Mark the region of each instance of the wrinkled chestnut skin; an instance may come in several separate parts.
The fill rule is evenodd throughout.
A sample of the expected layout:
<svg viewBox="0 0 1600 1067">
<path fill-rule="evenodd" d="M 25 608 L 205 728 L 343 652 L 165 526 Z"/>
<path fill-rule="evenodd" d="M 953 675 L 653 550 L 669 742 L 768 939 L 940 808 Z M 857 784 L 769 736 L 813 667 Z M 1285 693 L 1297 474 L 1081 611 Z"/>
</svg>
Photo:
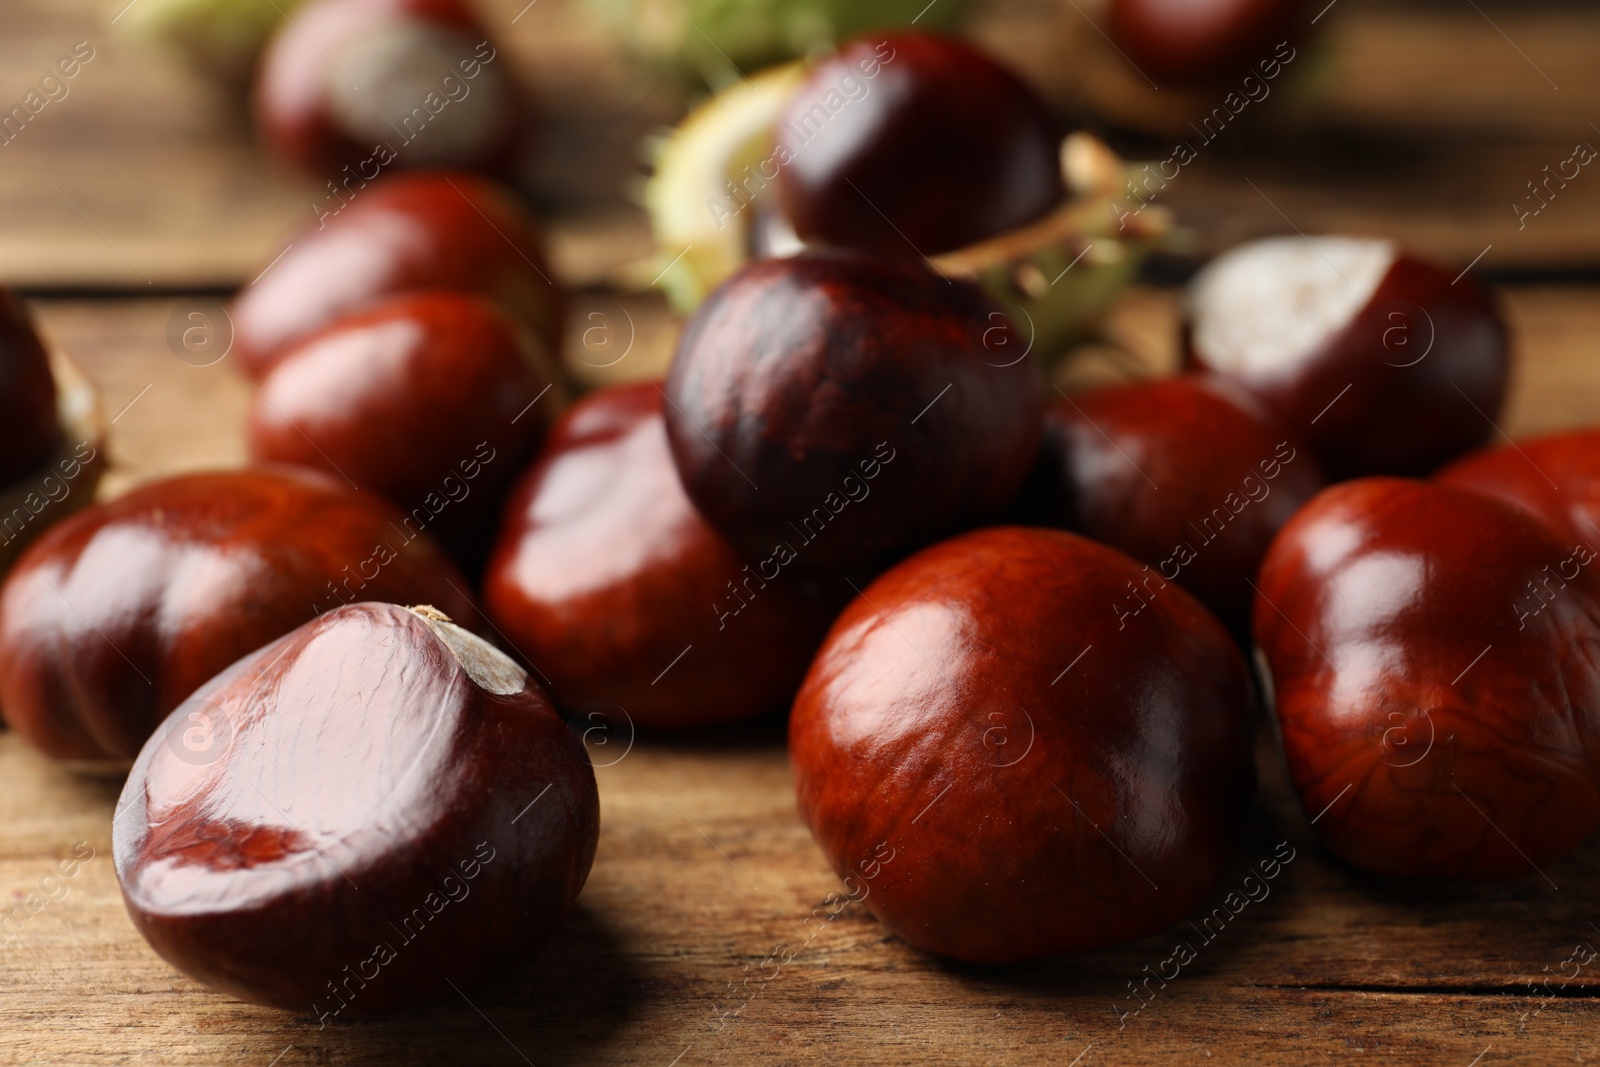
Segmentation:
<svg viewBox="0 0 1600 1067">
<path fill-rule="evenodd" d="M 1254 596 L 1250 583 L 1275 534 L 1296 510 L 1324 486 L 1316 460 L 1247 396 L 1219 382 L 1180 377 L 1106 387 L 1056 400 L 1046 409 L 1044 439 L 1038 467 L 1026 495 L 1036 517 L 1114 547 L 1157 570 L 1162 578 L 1183 585 L 1236 632 L 1247 635 Z"/>
<path fill-rule="evenodd" d="M 0 286 L 0 489 L 13 484 L 39 468 L 47 459 L 59 436 L 55 383 L 47 355 L 22 301 Z"/>
<path fill-rule="evenodd" d="M 560 348 L 562 294 L 552 282 L 535 224 L 506 189 L 483 178 L 461 172 L 428 172 L 402 174 L 371 183 L 336 213 L 308 226 L 291 240 L 289 250 L 241 291 L 231 307 L 235 353 L 247 375 L 259 379 L 286 347 L 331 324 L 336 319 L 401 291 L 434 288 L 458 289 L 489 295 L 526 323 L 553 353 Z"/>
<path fill-rule="evenodd" d="M 1333 481 L 1373 474 L 1422 475 L 1482 443 L 1491 435 L 1505 398 L 1510 362 L 1506 327 L 1491 295 L 1470 276 L 1451 284 L 1457 273 L 1402 253 L 1396 257 L 1369 300 L 1350 320 L 1278 367 L 1223 374 L 1251 394 L 1310 446 Z M 1190 306 L 1185 365 L 1216 370 L 1217 358 L 1195 345 L 1195 321 L 1207 309 Z M 1292 307 L 1303 299 L 1296 276 L 1280 274 L 1274 299 Z M 1265 242 L 1230 253 L 1244 255 Z"/>
<path fill-rule="evenodd" d="M 1503 879 L 1526 875 L 1563 857 L 1600 826 L 1600 609 L 1591 565 L 1534 519 L 1504 504 L 1467 491 L 1399 479 L 1373 478 L 1331 487 L 1312 501 L 1283 529 L 1261 567 L 1254 633 L 1271 672 L 1284 748 L 1302 806 L 1331 850 L 1363 869 L 1391 876 Z"/>
<path fill-rule="evenodd" d="M 458 0 L 312 0 L 284 22 L 259 63 L 254 99 L 257 121 L 267 144 L 285 159 L 337 185 L 352 179 L 354 189 L 389 168 L 435 166 L 503 170 L 514 160 L 523 118 L 518 92 L 482 23 Z"/>
<path fill-rule="evenodd" d="M 1106 13 L 1107 31 L 1127 57 L 1144 74 L 1162 83 L 1203 83 L 1243 76 L 1252 62 L 1272 58 L 1277 43 L 1297 40 L 1309 27 L 1310 14 L 1305 0 L 1111 0 Z"/>
<path fill-rule="evenodd" d="M 1586 429 L 1550 435 L 1468 455 L 1438 472 L 1433 479 L 1439 483 L 1487 494 L 1539 517 L 1567 544 L 1600 546 L 1600 429 Z"/>
<path fill-rule="evenodd" d="M 378 497 L 353 492 L 309 470 L 264 469 L 184 475 L 153 483 L 64 519 L 38 538 L 20 557 L 0 593 L 0 707 L 12 729 L 48 756 L 91 766 L 126 767 L 165 716 L 202 683 L 242 656 L 347 600 L 384 599 L 433 604 L 469 627 L 478 623 L 465 580 L 425 536 L 407 542 L 400 514 Z"/>
<path fill-rule="evenodd" d="M 1142 611 L 1120 621 L 1114 607 L 1140 578 L 1140 565 L 1111 548 L 1059 531 L 1001 527 L 978 531 L 924 550 L 879 577 L 836 621 L 795 701 L 789 731 L 800 811 L 847 888 L 894 932 L 924 950 L 977 963 L 1002 963 L 1102 947 L 1155 932 L 1183 918 L 1205 897 L 1227 861 L 1234 830 L 1253 792 L 1249 680 L 1242 655 L 1218 621 L 1176 585 L 1160 590 Z"/>
<path fill-rule="evenodd" d="M 555 372 L 534 341 L 521 335 L 516 323 L 485 297 L 463 292 L 435 291 L 401 295 L 342 319 L 288 350 L 263 377 L 249 416 L 250 454 L 257 461 L 290 463 L 315 468 L 385 497 L 467 560 L 486 552 L 503 492 L 532 453 L 545 428 L 550 403 L 534 404 L 554 384 Z"/>
<path fill-rule="evenodd" d="M 1045 214 L 1063 199 L 1057 124 L 1032 89 L 1001 65 L 965 43 L 935 34 L 906 32 L 864 35 L 818 63 L 774 127 L 775 159 L 781 206 L 799 236 L 807 241 L 899 257 L 935 255 L 1013 230 Z M 763 167 L 757 178 L 772 178 Z"/>
<path fill-rule="evenodd" d="M 485 581 L 485 609 L 507 639 L 547 676 L 552 693 L 563 706 L 581 711 L 594 701 L 615 704 L 639 727 L 679 730 L 743 720 L 788 705 L 831 618 L 800 576 L 769 558 L 745 560 L 699 516 L 682 490 L 668 451 L 659 388 L 653 382 L 600 391 L 573 407 L 556 427 L 538 463 L 521 479 L 508 504 L 499 541 Z"/>
<path fill-rule="evenodd" d="M 665 388 L 667 436 L 685 489 L 697 508 L 749 559 L 766 558 L 779 545 L 791 546 L 805 568 L 863 564 L 997 515 L 1021 489 L 1038 450 L 1042 401 L 1038 373 L 1003 317 L 971 286 L 945 281 L 925 269 L 834 251 L 749 263 L 706 299 L 684 330 Z"/>
<path fill-rule="evenodd" d="M 454 630 L 496 673 L 477 677 L 424 619 L 392 604 L 363 603 L 332 611 L 234 664 L 186 700 L 144 748 L 124 788 L 113 831 L 114 863 L 131 918 L 156 952 L 205 985 L 250 1002 L 312 1015 L 321 1021 L 393 1010 L 456 996 L 514 969 L 549 939 L 585 882 L 598 842 L 598 796 L 587 754 L 536 684 L 507 657 Z"/>
</svg>

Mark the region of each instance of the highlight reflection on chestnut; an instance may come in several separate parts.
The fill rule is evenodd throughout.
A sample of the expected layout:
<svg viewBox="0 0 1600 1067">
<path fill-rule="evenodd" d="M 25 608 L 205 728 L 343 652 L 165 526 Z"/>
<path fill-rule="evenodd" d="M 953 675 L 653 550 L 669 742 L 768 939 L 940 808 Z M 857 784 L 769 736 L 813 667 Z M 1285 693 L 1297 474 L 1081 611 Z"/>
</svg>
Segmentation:
<svg viewBox="0 0 1600 1067">
<path fill-rule="evenodd" d="M 1565 543 L 1532 516 L 1464 489 L 1376 477 L 1335 486 L 1316 497 L 1282 530 L 1261 568 L 1254 634 L 1271 670 L 1283 745 L 1301 802 L 1328 847 L 1360 868 L 1391 876 L 1504 879 L 1533 873 L 1567 854 L 1600 826 L 1600 613 L 1593 549 Z"/>
<path fill-rule="evenodd" d="M 1038 451 L 1042 398 L 1035 364 L 1010 354 L 1022 347 L 1005 318 L 973 287 L 941 278 L 922 267 L 829 250 L 749 263 L 706 299 L 684 330 L 665 388 L 667 435 L 683 486 L 702 515 L 749 558 L 763 558 L 784 542 L 798 550 L 805 568 L 873 564 L 898 550 L 995 517 L 1020 490 Z"/>
<path fill-rule="evenodd" d="M 230 663 L 321 613 L 350 601 L 378 599 L 433 603 L 470 627 L 478 622 L 464 579 L 424 535 L 409 540 L 402 516 L 378 497 L 353 492 L 313 472 L 281 468 L 184 475 L 152 483 L 63 520 L 34 542 L 18 560 L 0 593 L 0 707 L 15 732 L 51 757 L 95 767 L 127 766 L 166 714 L 204 682 Z"/>
<path fill-rule="evenodd" d="M 1141 577 L 1140 565 L 1113 549 L 1064 532 L 1002 526 L 975 532 L 924 550 L 878 577 L 838 618 L 796 698 L 789 731 L 801 812 L 833 867 L 887 928 L 924 950 L 974 962 L 999 963 L 1097 948 L 1152 933 L 1180 920 L 1203 899 L 1222 869 L 1254 783 L 1249 724 L 1250 686 L 1243 657 L 1223 626 L 1184 590 L 1169 586 L 1134 616 L 1120 619 L 1113 607 Z"/>
<path fill-rule="evenodd" d="M 678 729 L 747 719 L 788 703 L 830 618 L 822 601 L 793 569 L 794 552 L 772 552 L 744 559 L 700 517 L 683 492 L 668 452 L 660 391 L 654 382 L 599 391 L 574 406 L 555 428 L 539 461 L 525 474 L 507 505 L 501 536 L 485 581 L 485 609 L 511 643 L 547 675 L 553 695 L 566 707 L 580 710 L 597 702 L 619 706 L 638 726 Z"/>
<path fill-rule="evenodd" d="M 587 755 L 536 684 L 509 658 L 432 610 L 363 602 L 330 612 L 240 660 L 192 694 L 144 748 L 123 791 L 112 833 L 115 865 L 129 914 L 156 952 L 197 981 L 243 1000 L 311 1015 L 322 1023 L 455 998 L 525 962 L 554 932 L 587 878 L 598 837 L 598 795 Z"/>
</svg>

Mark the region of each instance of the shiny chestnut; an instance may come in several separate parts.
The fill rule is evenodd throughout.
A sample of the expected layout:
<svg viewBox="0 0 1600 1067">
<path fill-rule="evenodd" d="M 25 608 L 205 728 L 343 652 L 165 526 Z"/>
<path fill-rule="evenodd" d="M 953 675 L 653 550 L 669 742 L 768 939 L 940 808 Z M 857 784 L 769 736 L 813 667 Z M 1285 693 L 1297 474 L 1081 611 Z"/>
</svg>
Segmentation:
<svg viewBox="0 0 1600 1067">
<path fill-rule="evenodd" d="M 774 155 L 761 164 L 757 180 L 776 178 L 783 212 L 802 240 L 901 257 L 934 256 L 1017 228 L 1047 213 L 1063 199 L 1057 124 L 1033 90 L 1000 64 L 969 44 L 936 33 L 870 33 L 843 46 L 838 53 L 817 63 L 774 127 Z"/>
<path fill-rule="evenodd" d="M 1223 626 L 1181 587 L 1154 585 L 1137 562 L 1108 547 L 1059 531 L 999 526 L 926 548 L 879 577 L 838 618 L 796 698 L 789 732 L 801 813 L 846 887 L 892 931 L 924 950 L 973 962 L 1001 963 L 1102 947 L 1157 931 L 1183 918 L 1203 899 L 1222 870 L 1254 783 L 1249 720 L 1252 693 L 1243 657 Z"/>
<path fill-rule="evenodd" d="M 1309 445 L 1335 480 L 1366 474 L 1422 474 L 1483 442 L 1491 433 L 1505 396 L 1510 363 L 1506 327 L 1490 294 L 1473 280 L 1409 255 L 1391 241 L 1376 238 L 1296 236 L 1255 241 L 1222 255 L 1195 279 L 1187 300 L 1187 363 L 1227 378 L 1247 390 Z"/>
<path fill-rule="evenodd" d="M 11 485 L 37 469 L 47 460 L 60 435 L 56 388 L 47 353 L 21 300 L 0 286 L 0 490 Z"/>
<path fill-rule="evenodd" d="M 1600 429 L 1591 428 L 1548 435 L 1470 454 L 1437 473 L 1433 479 L 1439 483 L 1488 494 L 1538 517 L 1568 543 L 1600 546 Z"/>
<path fill-rule="evenodd" d="M 1038 517 L 1119 549 L 1189 590 L 1238 633 L 1247 635 L 1254 594 L 1250 583 L 1275 534 L 1297 509 L 1321 489 L 1324 481 L 1315 459 L 1249 397 L 1217 381 L 1180 377 L 1106 387 L 1058 399 L 1047 408 L 1041 461 L 1026 495 Z"/>
<path fill-rule="evenodd" d="M 259 62 L 254 106 L 265 141 L 282 157 L 327 179 L 330 189 L 372 181 L 389 168 L 445 167 L 505 169 L 514 159 L 524 121 L 518 90 L 485 27 L 460 0 L 312 0 L 282 24 Z"/>
<path fill-rule="evenodd" d="M 294 237 L 286 249 L 240 292 L 233 304 L 234 351 L 247 374 L 259 379 L 288 346 L 383 298 L 409 290 L 439 288 L 464 290 L 491 296 L 528 325 L 552 353 L 560 350 L 562 297 L 547 268 L 537 227 L 508 190 L 487 179 L 462 172 L 428 171 L 403 174 L 345 188 L 318 210 L 318 219 Z"/>
<path fill-rule="evenodd" d="M 402 294 L 340 319 L 282 354 L 262 379 L 249 415 L 249 449 L 254 460 L 311 466 L 383 496 L 467 559 L 485 552 L 504 491 L 532 453 L 547 424 L 557 371 L 540 344 L 485 296 L 452 290 Z"/>
<path fill-rule="evenodd" d="M 1532 517 L 1500 502 L 1465 490 L 1400 479 L 1371 478 L 1334 486 L 1315 498 L 1282 530 L 1261 567 L 1254 635 L 1270 671 L 1285 754 L 1304 810 L 1330 849 L 1362 869 L 1393 876 L 1498 880 L 1533 873 L 1562 858 L 1600 826 L 1600 610 L 1593 548 L 1566 543 Z"/>
<path fill-rule="evenodd" d="M 1309 27 L 1311 13 L 1305 0 L 1111 0 L 1106 10 L 1107 31 L 1121 51 L 1140 72 L 1163 83 L 1206 83 L 1248 75 L 1255 63 L 1286 60 L 1282 48 L 1288 48 L 1288 59 L 1294 58 L 1292 45 Z"/>
<path fill-rule="evenodd" d="M 174 966 L 214 990 L 329 1021 L 455 998 L 519 965 L 548 940 L 586 881 L 598 839 L 598 796 L 587 754 L 536 684 L 509 658 L 432 610 L 363 602 L 334 610 L 238 661 L 185 700 L 143 749 L 123 791 L 113 829 L 114 862 L 130 917 L 154 949 Z"/>
<path fill-rule="evenodd" d="M 234 661 L 318 615 L 351 601 L 377 599 L 432 603 L 469 626 L 478 624 L 465 581 L 425 536 L 407 529 L 403 515 L 375 496 L 356 493 L 313 472 L 284 468 L 185 475 L 150 484 L 62 520 L 31 544 L 18 560 L 0 592 L 0 707 L 12 729 L 47 755 L 93 767 L 125 767 L 166 715 L 201 684 Z"/>
<path fill-rule="evenodd" d="M 552 693 L 565 707 L 608 717 L 621 711 L 639 727 L 675 729 L 738 721 L 788 704 L 831 617 L 795 569 L 793 549 L 745 559 L 700 517 L 680 485 L 667 445 L 660 390 L 654 382 L 599 391 L 573 407 L 555 428 L 539 460 L 519 482 L 507 506 L 500 538 L 485 580 L 484 607 L 505 638 L 546 676 Z"/>
<path fill-rule="evenodd" d="M 1038 374 L 1006 320 L 974 287 L 942 279 L 921 266 L 875 260 L 841 250 L 749 263 L 707 298 L 685 328 L 665 387 L 667 432 L 676 466 L 693 504 L 748 558 L 761 560 L 787 544 L 807 567 L 873 563 L 900 549 L 994 517 L 1023 486 L 1038 449 L 1042 403 Z"/>
</svg>

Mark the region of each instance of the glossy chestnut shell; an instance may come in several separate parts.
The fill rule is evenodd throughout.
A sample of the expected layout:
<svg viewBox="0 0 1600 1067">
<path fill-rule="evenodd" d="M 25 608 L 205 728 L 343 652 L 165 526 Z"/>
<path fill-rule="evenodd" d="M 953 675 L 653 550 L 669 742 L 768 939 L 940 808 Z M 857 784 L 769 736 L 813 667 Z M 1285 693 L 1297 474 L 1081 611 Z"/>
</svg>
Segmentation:
<svg viewBox="0 0 1600 1067">
<path fill-rule="evenodd" d="M 48 459 L 59 435 L 55 384 L 47 354 L 21 301 L 6 289 L 0 286 L 0 489 L 9 486 L 37 469 Z"/>
<path fill-rule="evenodd" d="M 1117 548 L 1188 589 L 1237 633 L 1248 634 L 1255 572 L 1277 530 L 1324 485 L 1317 461 L 1249 397 L 1216 381 L 1179 377 L 1105 387 L 1057 399 L 1046 409 L 1044 439 L 1038 468 L 1026 494 L 1030 515 Z"/>
<path fill-rule="evenodd" d="M 1274 58 L 1275 45 L 1295 41 L 1308 29 L 1311 15 L 1305 0 L 1111 0 L 1106 10 L 1107 31 L 1131 63 L 1144 75 L 1163 83 L 1203 83 L 1245 76 L 1253 63 Z"/>
<path fill-rule="evenodd" d="M 707 298 L 685 329 L 665 387 L 667 433 L 678 472 L 694 505 L 749 559 L 763 559 L 786 547 L 808 568 L 873 563 L 902 548 L 993 517 L 1010 502 L 1026 478 L 1038 449 L 1042 401 L 1036 369 L 1003 315 L 971 286 L 941 279 L 924 268 L 832 251 L 749 263 Z"/>
<path fill-rule="evenodd" d="M 1033 90 L 1000 64 L 968 44 L 935 33 L 870 33 L 843 46 L 837 54 L 818 62 L 774 126 L 774 154 L 752 173 L 761 184 L 776 177 L 782 208 L 798 236 L 807 241 L 899 257 L 932 256 L 1013 230 L 1047 213 L 1063 199 L 1058 125 Z"/>
<path fill-rule="evenodd" d="M 30 545 L 14 566 L 0 594 L 0 709 L 16 733 L 53 758 L 102 767 L 126 767 L 165 716 L 204 682 L 237 659 L 316 616 L 349 601 L 377 599 L 432 603 L 469 627 L 478 623 L 465 580 L 425 536 L 407 530 L 402 516 L 378 497 L 355 493 L 313 472 L 283 468 L 185 475 L 149 484 L 59 522 Z"/>
<path fill-rule="evenodd" d="M 285 352 L 261 380 L 248 420 L 251 458 L 312 467 L 381 495 L 468 559 L 485 552 L 505 489 L 531 455 L 548 422 L 557 374 L 542 348 L 488 298 L 466 292 L 434 291 L 404 294 L 345 317 Z"/>
<path fill-rule="evenodd" d="M 775 557 L 745 560 L 701 518 L 681 489 L 668 449 L 657 383 L 645 383 L 596 392 L 572 408 L 555 428 L 539 460 L 522 478 L 508 502 L 500 538 L 485 579 L 484 608 L 509 642 L 547 677 L 550 690 L 563 707 L 647 728 L 680 729 L 738 721 L 787 706 L 831 617 L 804 579 Z"/>
<path fill-rule="evenodd" d="M 1186 363 L 1223 376 L 1250 393 L 1312 448 L 1333 480 L 1369 474 L 1424 474 L 1487 439 L 1503 405 L 1510 365 L 1506 327 L 1490 294 L 1473 280 L 1404 253 L 1390 241 L 1374 238 L 1296 236 L 1255 241 L 1224 254 L 1197 276 L 1188 296 Z"/>
<path fill-rule="evenodd" d="M 1484 493 L 1537 516 L 1567 544 L 1600 546 L 1600 429 L 1584 429 L 1554 434 L 1469 454 L 1435 474 L 1435 482 Z"/>
<path fill-rule="evenodd" d="M 789 733 L 801 812 L 846 887 L 892 931 L 924 950 L 979 963 L 1000 963 L 1097 948 L 1158 931 L 1185 916 L 1208 892 L 1227 860 L 1234 831 L 1253 791 L 1249 681 L 1242 656 L 1222 625 L 1178 586 L 1146 584 L 1149 572 L 1115 550 L 1063 532 L 1002 526 L 975 532 L 924 550 L 879 577 L 838 618 L 796 698 Z"/>
<path fill-rule="evenodd" d="M 328 205 L 327 213 L 296 235 L 282 254 L 241 291 L 231 307 L 235 353 L 247 375 L 259 379 L 287 346 L 304 339 L 343 316 L 406 290 L 445 288 L 481 293 L 494 299 L 531 327 L 552 353 L 560 350 L 562 295 L 552 280 L 535 224 L 506 189 L 486 179 L 462 172 L 426 171 L 396 175 L 352 190 Z"/>
<path fill-rule="evenodd" d="M 265 141 L 282 157 L 338 185 L 353 179 L 357 186 L 378 177 L 384 169 L 426 166 L 503 169 L 514 159 L 523 117 L 517 90 L 482 23 L 458 0 L 317 0 L 299 7 L 268 46 L 259 64 L 253 105 Z"/>
<path fill-rule="evenodd" d="M 242 659 L 191 695 L 144 748 L 124 788 L 112 834 L 115 866 L 132 921 L 160 955 L 198 981 L 243 1000 L 331 1019 L 399 1009 L 461 994 L 515 968 L 549 939 L 587 878 L 598 838 L 598 796 L 587 754 L 534 681 L 504 655 L 427 610 L 363 602 L 332 611 Z"/>
<path fill-rule="evenodd" d="M 1371 478 L 1334 486 L 1315 498 L 1282 530 L 1261 568 L 1254 634 L 1270 669 L 1285 753 L 1302 806 L 1331 850 L 1363 869 L 1390 876 L 1503 879 L 1532 873 L 1565 856 L 1600 824 L 1600 607 L 1593 575 L 1594 550 L 1565 544 L 1532 517 L 1476 493 L 1401 479 Z"/>
</svg>

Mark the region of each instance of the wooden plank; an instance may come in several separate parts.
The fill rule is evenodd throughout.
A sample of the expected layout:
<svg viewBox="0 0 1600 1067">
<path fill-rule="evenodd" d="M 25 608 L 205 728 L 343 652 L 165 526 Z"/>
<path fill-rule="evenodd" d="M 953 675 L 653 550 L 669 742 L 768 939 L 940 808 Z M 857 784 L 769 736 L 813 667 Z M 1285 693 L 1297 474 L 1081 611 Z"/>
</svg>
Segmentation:
<svg viewBox="0 0 1600 1067">
<path fill-rule="evenodd" d="M 118 785 L 70 775 L 0 734 L 0 902 L 56 896 L 0 942 L 0 1064 L 387 1065 L 398 1063 L 698 1065 L 755 1063 L 1143 1064 L 1167 1056 L 1232 1063 L 1344 1062 L 1357 1054 L 1383 1062 L 1469 1064 L 1574 1062 L 1600 1056 L 1600 971 L 1587 967 L 1566 986 L 1540 990 L 1580 941 L 1600 948 L 1600 840 L 1537 876 L 1497 887 L 1388 883 L 1347 869 L 1314 846 L 1263 729 L 1258 757 L 1264 785 L 1217 898 L 1286 839 L 1297 852 L 1269 893 L 1207 940 L 1184 927 L 1105 952 L 1002 969 L 945 964 L 910 948 L 853 905 L 831 922 L 807 921 L 840 886 L 796 815 L 780 723 L 769 723 L 674 744 L 614 737 L 595 749 L 603 819 L 599 856 L 577 910 L 549 948 L 513 978 L 458 1002 L 379 1021 L 330 1023 L 236 1003 L 181 977 L 149 950 L 125 916 L 110 862 L 110 826 Z M 164 327 L 179 298 L 43 302 L 41 321 L 104 389 L 112 414 L 138 396 L 112 428 L 113 489 L 172 471 L 241 461 L 239 419 L 250 392 L 226 363 L 192 368 L 168 351 Z M 1600 304 L 1596 287 L 1535 287 L 1503 293 L 1523 357 L 1505 428 L 1518 434 L 1592 419 Z M 1156 367 L 1172 362 L 1173 293 L 1140 288 L 1118 305 L 1109 332 L 1140 359 Z M 1129 989 L 1163 964 L 1180 938 L 1196 943 L 1197 960 L 1168 982 Z M 81 842 L 95 854 L 61 883 L 44 879 Z M 771 962 L 779 944 L 791 961 Z"/>
</svg>

